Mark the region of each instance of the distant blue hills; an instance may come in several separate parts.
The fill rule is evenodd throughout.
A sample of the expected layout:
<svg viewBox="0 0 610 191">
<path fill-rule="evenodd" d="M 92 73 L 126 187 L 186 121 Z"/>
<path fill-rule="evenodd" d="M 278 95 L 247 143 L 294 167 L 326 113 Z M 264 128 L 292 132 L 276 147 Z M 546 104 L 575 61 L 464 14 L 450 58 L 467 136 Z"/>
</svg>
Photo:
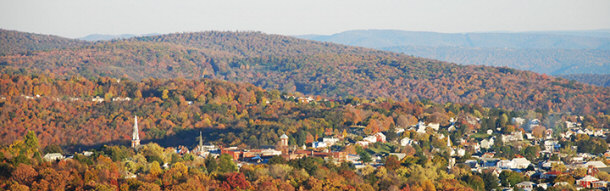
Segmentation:
<svg viewBox="0 0 610 191">
<path fill-rule="evenodd" d="M 504 66 L 553 75 L 578 74 L 610 74 L 610 29 L 602 30 L 578 31 L 556 31 L 522 32 L 513 33 L 507 32 L 461 33 L 445 33 L 392 30 L 353 30 L 330 35 L 302 35 L 297 37 L 305 39 L 365 47 L 403 53 L 416 56 L 430 58 L 462 64 L 497 66 Z"/>
<path fill-rule="evenodd" d="M 91 34 L 84 37 L 78 38 L 79 40 L 92 41 L 102 41 L 109 40 L 126 39 L 134 37 L 143 36 L 149 36 L 160 35 L 156 33 L 152 33 L 150 34 L 141 35 L 129 34 L 110 35 L 108 34 Z"/>
</svg>

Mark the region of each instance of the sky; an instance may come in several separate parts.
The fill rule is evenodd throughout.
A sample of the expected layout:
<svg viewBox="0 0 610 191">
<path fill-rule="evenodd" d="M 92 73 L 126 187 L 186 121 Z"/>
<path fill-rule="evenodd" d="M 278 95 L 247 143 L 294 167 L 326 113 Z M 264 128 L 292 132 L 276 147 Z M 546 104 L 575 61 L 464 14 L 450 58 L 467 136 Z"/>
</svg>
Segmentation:
<svg viewBox="0 0 610 191">
<path fill-rule="evenodd" d="M 427 31 L 451 33 L 500 31 L 516 32 L 529 31 L 610 29 L 610 0 L 423 0 L 419 1 L 411 0 L 220 0 L 216 1 L 194 0 L 0 0 L 0 28 L 28 32 L 57 35 L 65 37 L 76 38 L 92 34 L 139 34 L 208 31 L 206 30 L 257 31 L 273 34 L 295 35 L 310 34 L 333 34 L 348 30 L 365 29 L 391 29 L 417 31 Z"/>
</svg>

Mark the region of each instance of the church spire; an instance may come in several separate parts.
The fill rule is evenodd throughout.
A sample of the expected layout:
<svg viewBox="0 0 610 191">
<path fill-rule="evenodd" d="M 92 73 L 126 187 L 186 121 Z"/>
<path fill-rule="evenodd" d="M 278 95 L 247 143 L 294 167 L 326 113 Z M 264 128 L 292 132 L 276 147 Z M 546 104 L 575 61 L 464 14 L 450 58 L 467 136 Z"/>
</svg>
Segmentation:
<svg viewBox="0 0 610 191">
<path fill-rule="evenodd" d="M 137 116 L 135 116 L 135 121 L 133 129 L 132 140 L 131 144 L 132 148 L 135 148 L 139 146 L 140 144 L 139 134 L 138 129 L 137 120 Z"/>
<path fill-rule="evenodd" d="M 199 142 L 199 146 L 203 146 L 202 132 L 200 130 Z"/>
</svg>

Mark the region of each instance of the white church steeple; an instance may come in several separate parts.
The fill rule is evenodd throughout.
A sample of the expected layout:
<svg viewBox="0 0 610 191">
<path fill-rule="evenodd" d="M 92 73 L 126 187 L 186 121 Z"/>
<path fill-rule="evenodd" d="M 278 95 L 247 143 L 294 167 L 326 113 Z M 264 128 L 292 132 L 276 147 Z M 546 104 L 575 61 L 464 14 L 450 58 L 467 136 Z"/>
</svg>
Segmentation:
<svg viewBox="0 0 610 191">
<path fill-rule="evenodd" d="M 135 121 L 133 129 L 132 139 L 131 143 L 131 147 L 134 148 L 138 147 L 140 144 L 139 134 L 138 129 L 137 120 L 137 116 L 135 116 Z"/>
</svg>

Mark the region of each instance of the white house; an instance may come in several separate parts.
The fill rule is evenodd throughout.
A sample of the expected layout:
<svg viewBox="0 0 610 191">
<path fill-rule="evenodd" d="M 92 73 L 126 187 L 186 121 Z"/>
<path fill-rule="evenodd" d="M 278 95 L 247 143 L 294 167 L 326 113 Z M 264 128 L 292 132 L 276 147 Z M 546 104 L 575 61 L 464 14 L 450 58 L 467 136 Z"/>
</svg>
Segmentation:
<svg viewBox="0 0 610 191">
<path fill-rule="evenodd" d="M 566 128 L 570 129 L 571 128 L 578 127 L 582 127 L 582 124 L 577 122 L 566 121 L 565 124 L 566 122 Z"/>
<path fill-rule="evenodd" d="M 370 142 L 368 143 L 373 143 L 377 142 L 377 137 L 373 136 L 368 136 L 364 138 L 363 137 L 363 141 Z"/>
<path fill-rule="evenodd" d="M 427 126 L 423 123 L 425 122 L 419 121 L 417 125 L 417 132 L 420 133 L 426 133 L 426 128 Z"/>
<path fill-rule="evenodd" d="M 528 167 L 531 163 L 530 161 L 529 161 L 525 158 L 513 158 L 511 161 L 513 168 L 520 169 L 524 169 Z"/>
<path fill-rule="evenodd" d="M 324 148 L 328 146 L 325 142 L 313 142 L 312 145 L 313 148 Z"/>
<path fill-rule="evenodd" d="M 379 132 L 373 135 L 376 137 L 376 141 L 384 143 L 386 142 L 386 137 L 383 133 Z"/>
<path fill-rule="evenodd" d="M 328 145 L 334 145 L 337 141 L 338 143 L 339 139 L 334 137 L 327 137 L 323 138 L 322 142 L 326 143 Z"/>
<path fill-rule="evenodd" d="M 555 151 L 560 148 L 561 145 L 560 145 L 558 141 L 552 140 L 546 140 L 544 143 L 545 150 L 548 151 Z"/>
<path fill-rule="evenodd" d="M 99 97 L 99 96 L 94 97 L 96 98 L 92 98 L 92 101 L 95 102 L 100 103 L 104 101 L 104 99 Z"/>
<path fill-rule="evenodd" d="M 403 128 L 396 128 L 395 131 L 397 134 L 400 134 L 404 132 L 406 130 Z"/>
<path fill-rule="evenodd" d="M 530 191 L 534 189 L 535 185 L 535 183 L 530 181 L 526 181 L 519 183 L 515 185 L 516 188 L 526 191 Z"/>
<path fill-rule="evenodd" d="M 515 131 L 508 135 L 502 135 L 501 137 L 501 141 L 504 143 L 508 142 L 521 141 L 523 140 L 523 135 L 521 131 Z"/>
<path fill-rule="evenodd" d="M 457 151 L 457 156 L 462 157 L 465 155 L 466 151 L 466 150 L 462 148 L 458 148 Z"/>
<path fill-rule="evenodd" d="M 435 130 L 436 131 L 438 131 L 440 127 L 440 124 L 438 123 L 429 123 L 428 126 L 429 127 Z"/>
<path fill-rule="evenodd" d="M 492 147 L 495 143 L 495 139 L 496 138 L 492 137 L 489 139 L 485 139 L 481 141 L 480 146 L 481 148 L 488 149 Z"/>
<path fill-rule="evenodd" d="M 418 143 L 415 141 L 414 141 L 411 139 L 407 137 L 406 137 L 400 140 L 400 142 L 401 146 L 405 146 L 410 145 L 414 143 Z"/>
<path fill-rule="evenodd" d="M 47 153 L 49 154 L 45 154 L 43 158 L 46 161 L 54 161 L 64 159 L 64 156 L 60 153 Z"/>
<path fill-rule="evenodd" d="M 85 151 L 84 150 L 83 155 L 88 157 L 94 154 L 92 153 L 94 152 L 89 151 Z"/>
<path fill-rule="evenodd" d="M 404 153 L 391 153 L 388 155 L 393 156 L 395 156 L 399 159 L 397 160 L 401 160 L 406 157 L 406 154 Z"/>
<path fill-rule="evenodd" d="M 518 127 L 522 125 L 525 121 L 525 119 L 520 117 L 516 117 L 511 119 L 512 124 L 517 126 Z"/>
<path fill-rule="evenodd" d="M 131 98 L 127 97 L 114 97 L 116 98 L 112 98 L 112 100 L 113 102 L 118 101 L 131 101 Z"/>
<path fill-rule="evenodd" d="M 595 168 L 605 168 L 608 166 L 601 161 L 589 161 L 585 163 L 584 163 L 582 167 L 583 168 L 587 168 L 591 166 Z"/>
<path fill-rule="evenodd" d="M 502 160 L 498 161 L 497 166 L 498 168 L 505 169 L 524 169 L 528 167 L 531 163 L 531 162 L 524 158 L 514 158 L 511 160 Z"/>
<path fill-rule="evenodd" d="M 264 156 L 277 156 L 282 154 L 282 152 L 278 150 L 272 149 L 265 149 L 261 151 L 261 155 Z"/>
</svg>

